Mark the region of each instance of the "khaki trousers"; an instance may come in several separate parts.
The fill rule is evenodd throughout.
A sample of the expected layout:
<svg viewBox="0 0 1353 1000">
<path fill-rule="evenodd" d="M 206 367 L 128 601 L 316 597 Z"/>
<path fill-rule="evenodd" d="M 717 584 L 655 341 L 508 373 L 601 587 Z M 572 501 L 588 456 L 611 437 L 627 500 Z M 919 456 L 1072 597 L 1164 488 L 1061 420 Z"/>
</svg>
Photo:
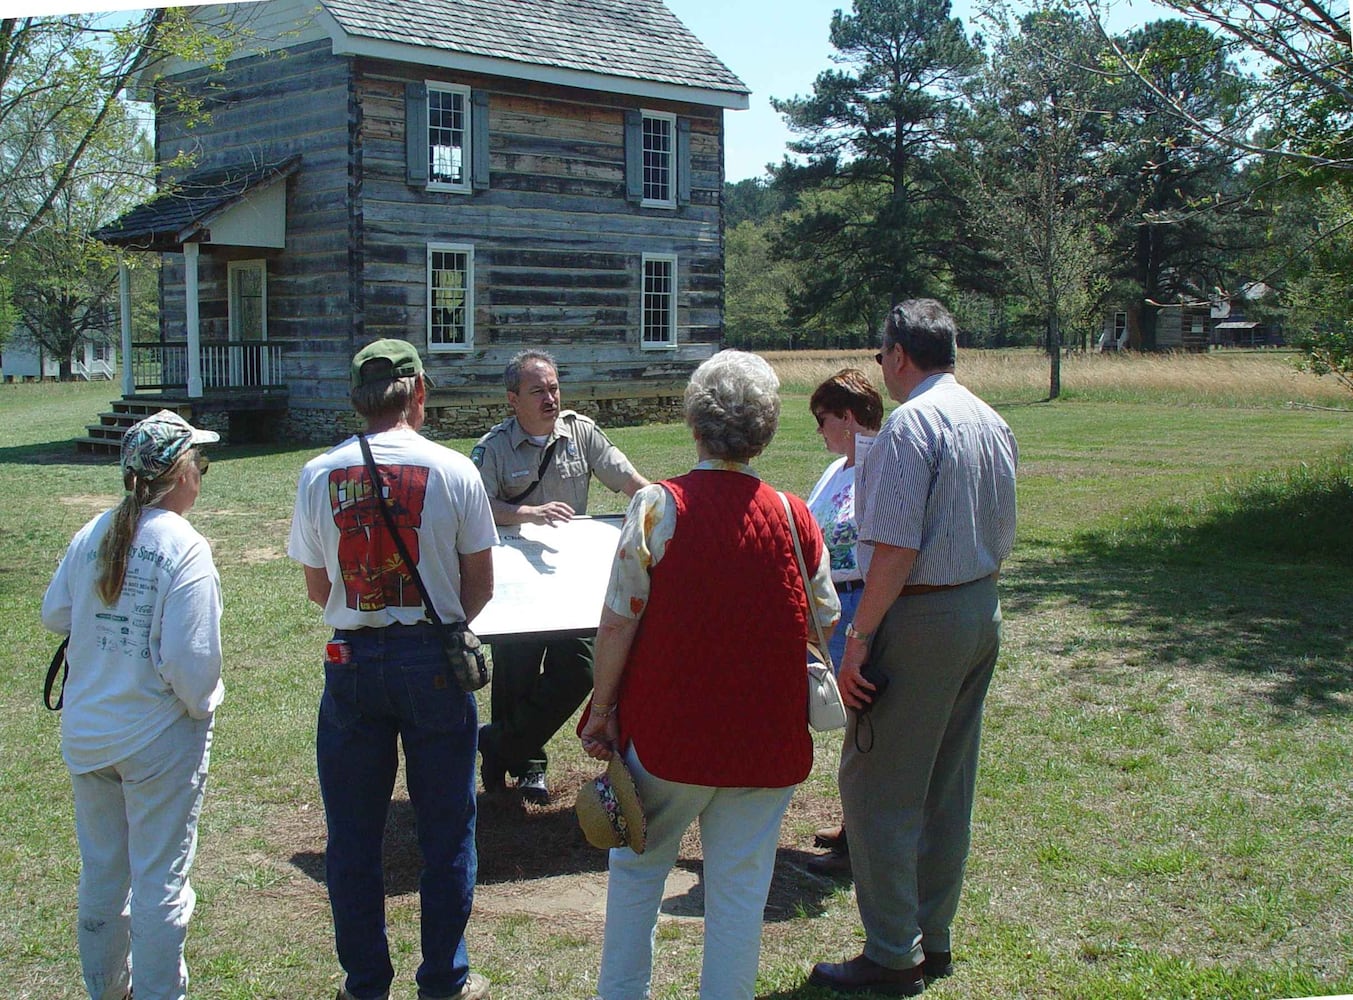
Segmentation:
<svg viewBox="0 0 1353 1000">
<path fill-rule="evenodd" d="M 985 578 L 960 587 L 898 598 L 875 633 L 869 655 L 870 663 L 890 677 L 887 691 L 864 716 L 851 711 L 838 775 L 859 911 L 866 936 L 864 955 L 884 966 L 897 969 L 919 966 L 926 952 L 950 951 L 950 926 L 958 904 L 969 843 L 983 704 L 999 652 L 1001 615 L 995 579 Z"/>
</svg>

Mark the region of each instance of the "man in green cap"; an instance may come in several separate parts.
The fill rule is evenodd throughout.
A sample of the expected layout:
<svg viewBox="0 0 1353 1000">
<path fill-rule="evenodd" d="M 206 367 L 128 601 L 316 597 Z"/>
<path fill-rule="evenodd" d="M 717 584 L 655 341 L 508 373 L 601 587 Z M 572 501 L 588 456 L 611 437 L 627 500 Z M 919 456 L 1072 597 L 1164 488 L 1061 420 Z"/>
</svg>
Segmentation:
<svg viewBox="0 0 1353 1000">
<path fill-rule="evenodd" d="M 347 975 L 337 1000 L 385 1000 L 394 976 L 385 932 L 382 839 L 402 742 L 408 788 L 425 865 L 420 881 L 423 960 L 416 974 L 419 1000 L 481 1000 L 489 995 L 487 979 L 470 971 L 465 939 L 475 883 L 475 768 L 478 726 L 475 700 L 449 674 L 438 629 L 433 625 L 380 507 L 385 504 L 443 622 L 470 621 L 488 603 L 493 591 L 492 548 L 498 539 L 487 494 L 470 459 L 422 437 L 428 381 L 416 348 L 403 340 L 380 340 L 360 350 L 352 361 L 351 400 L 366 429 L 306 464 L 300 478 L 287 553 L 304 567 L 307 596 L 321 607 L 334 635 L 325 652 L 325 680 L 317 729 L 318 774 L 328 829 L 326 872 L 338 957 Z M 380 482 L 374 485 L 361 446 L 368 444 Z"/>
</svg>

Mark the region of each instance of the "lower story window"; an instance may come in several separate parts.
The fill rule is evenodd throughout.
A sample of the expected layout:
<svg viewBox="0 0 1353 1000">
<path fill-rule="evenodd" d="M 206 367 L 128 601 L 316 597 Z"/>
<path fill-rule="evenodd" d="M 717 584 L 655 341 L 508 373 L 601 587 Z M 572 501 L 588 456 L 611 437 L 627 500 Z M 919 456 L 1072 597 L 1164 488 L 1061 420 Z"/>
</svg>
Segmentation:
<svg viewBox="0 0 1353 1000">
<path fill-rule="evenodd" d="M 473 346 L 473 269 L 474 255 L 472 246 L 463 244 L 428 244 L 428 343 L 430 351 L 453 351 L 470 350 Z"/>
<path fill-rule="evenodd" d="M 641 345 L 647 348 L 673 347 L 676 343 L 676 301 L 677 259 L 675 255 L 657 254 L 645 254 L 642 261 L 643 271 L 642 328 Z"/>
</svg>

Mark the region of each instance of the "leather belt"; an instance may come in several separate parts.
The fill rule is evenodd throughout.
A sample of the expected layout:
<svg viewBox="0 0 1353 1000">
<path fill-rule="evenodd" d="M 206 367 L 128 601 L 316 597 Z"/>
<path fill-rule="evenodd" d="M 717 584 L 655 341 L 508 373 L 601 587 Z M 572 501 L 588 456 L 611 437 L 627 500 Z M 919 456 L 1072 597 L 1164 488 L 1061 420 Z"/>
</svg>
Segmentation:
<svg viewBox="0 0 1353 1000">
<path fill-rule="evenodd" d="M 900 596 L 913 596 L 956 589 L 990 578 L 983 577 L 962 583 L 934 585 L 928 584 L 911 584 L 905 585 L 900 592 Z"/>
</svg>

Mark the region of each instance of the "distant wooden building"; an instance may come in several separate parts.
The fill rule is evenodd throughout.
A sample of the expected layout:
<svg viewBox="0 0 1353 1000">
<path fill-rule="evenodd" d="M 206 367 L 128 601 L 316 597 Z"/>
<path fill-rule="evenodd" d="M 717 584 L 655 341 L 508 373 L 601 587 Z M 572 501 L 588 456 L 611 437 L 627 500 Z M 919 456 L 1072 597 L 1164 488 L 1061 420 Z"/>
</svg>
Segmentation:
<svg viewBox="0 0 1353 1000">
<path fill-rule="evenodd" d="M 143 396 L 173 397 L 243 436 L 267 428 L 288 439 L 333 441 L 349 429 L 348 361 L 358 347 L 380 337 L 401 337 L 417 345 L 434 380 L 429 423 L 446 434 L 475 435 L 502 417 L 504 364 L 520 348 L 543 347 L 558 358 L 567 403 L 619 423 L 672 415 L 692 367 L 717 350 L 722 336 L 724 110 L 748 107 L 748 88 L 656 0 L 266 0 L 193 10 L 193 15 L 249 41 L 222 69 L 180 64 L 146 67 L 141 88 L 186 87 L 204 100 L 210 121 L 193 124 L 158 102 L 155 145 L 162 164 L 186 152 L 196 161 L 187 175 L 166 177 L 165 194 L 99 231 L 98 238 L 129 251 L 161 252 L 161 331 L 155 343 L 134 343 L 124 330 L 124 404 Z"/>
<path fill-rule="evenodd" d="M 1207 351 L 1213 323 L 1210 304 L 1203 302 L 1159 306 L 1156 310 L 1156 349 L 1164 351 Z M 1098 346 L 1101 351 L 1140 349 L 1142 342 L 1141 333 L 1142 303 L 1123 303 L 1111 307 L 1105 315 Z"/>
<path fill-rule="evenodd" d="M 49 352 L 38 343 L 25 328 L 21 327 L 13 331 L 0 350 L 0 378 L 5 382 L 55 380 L 61 376 L 61 359 Z M 81 340 L 70 356 L 70 375 L 75 379 L 90 381 L 114 379 L 117 371 L 117 353 L 115 344 L 101 336 L 92 336 Z"/>
</svg>

